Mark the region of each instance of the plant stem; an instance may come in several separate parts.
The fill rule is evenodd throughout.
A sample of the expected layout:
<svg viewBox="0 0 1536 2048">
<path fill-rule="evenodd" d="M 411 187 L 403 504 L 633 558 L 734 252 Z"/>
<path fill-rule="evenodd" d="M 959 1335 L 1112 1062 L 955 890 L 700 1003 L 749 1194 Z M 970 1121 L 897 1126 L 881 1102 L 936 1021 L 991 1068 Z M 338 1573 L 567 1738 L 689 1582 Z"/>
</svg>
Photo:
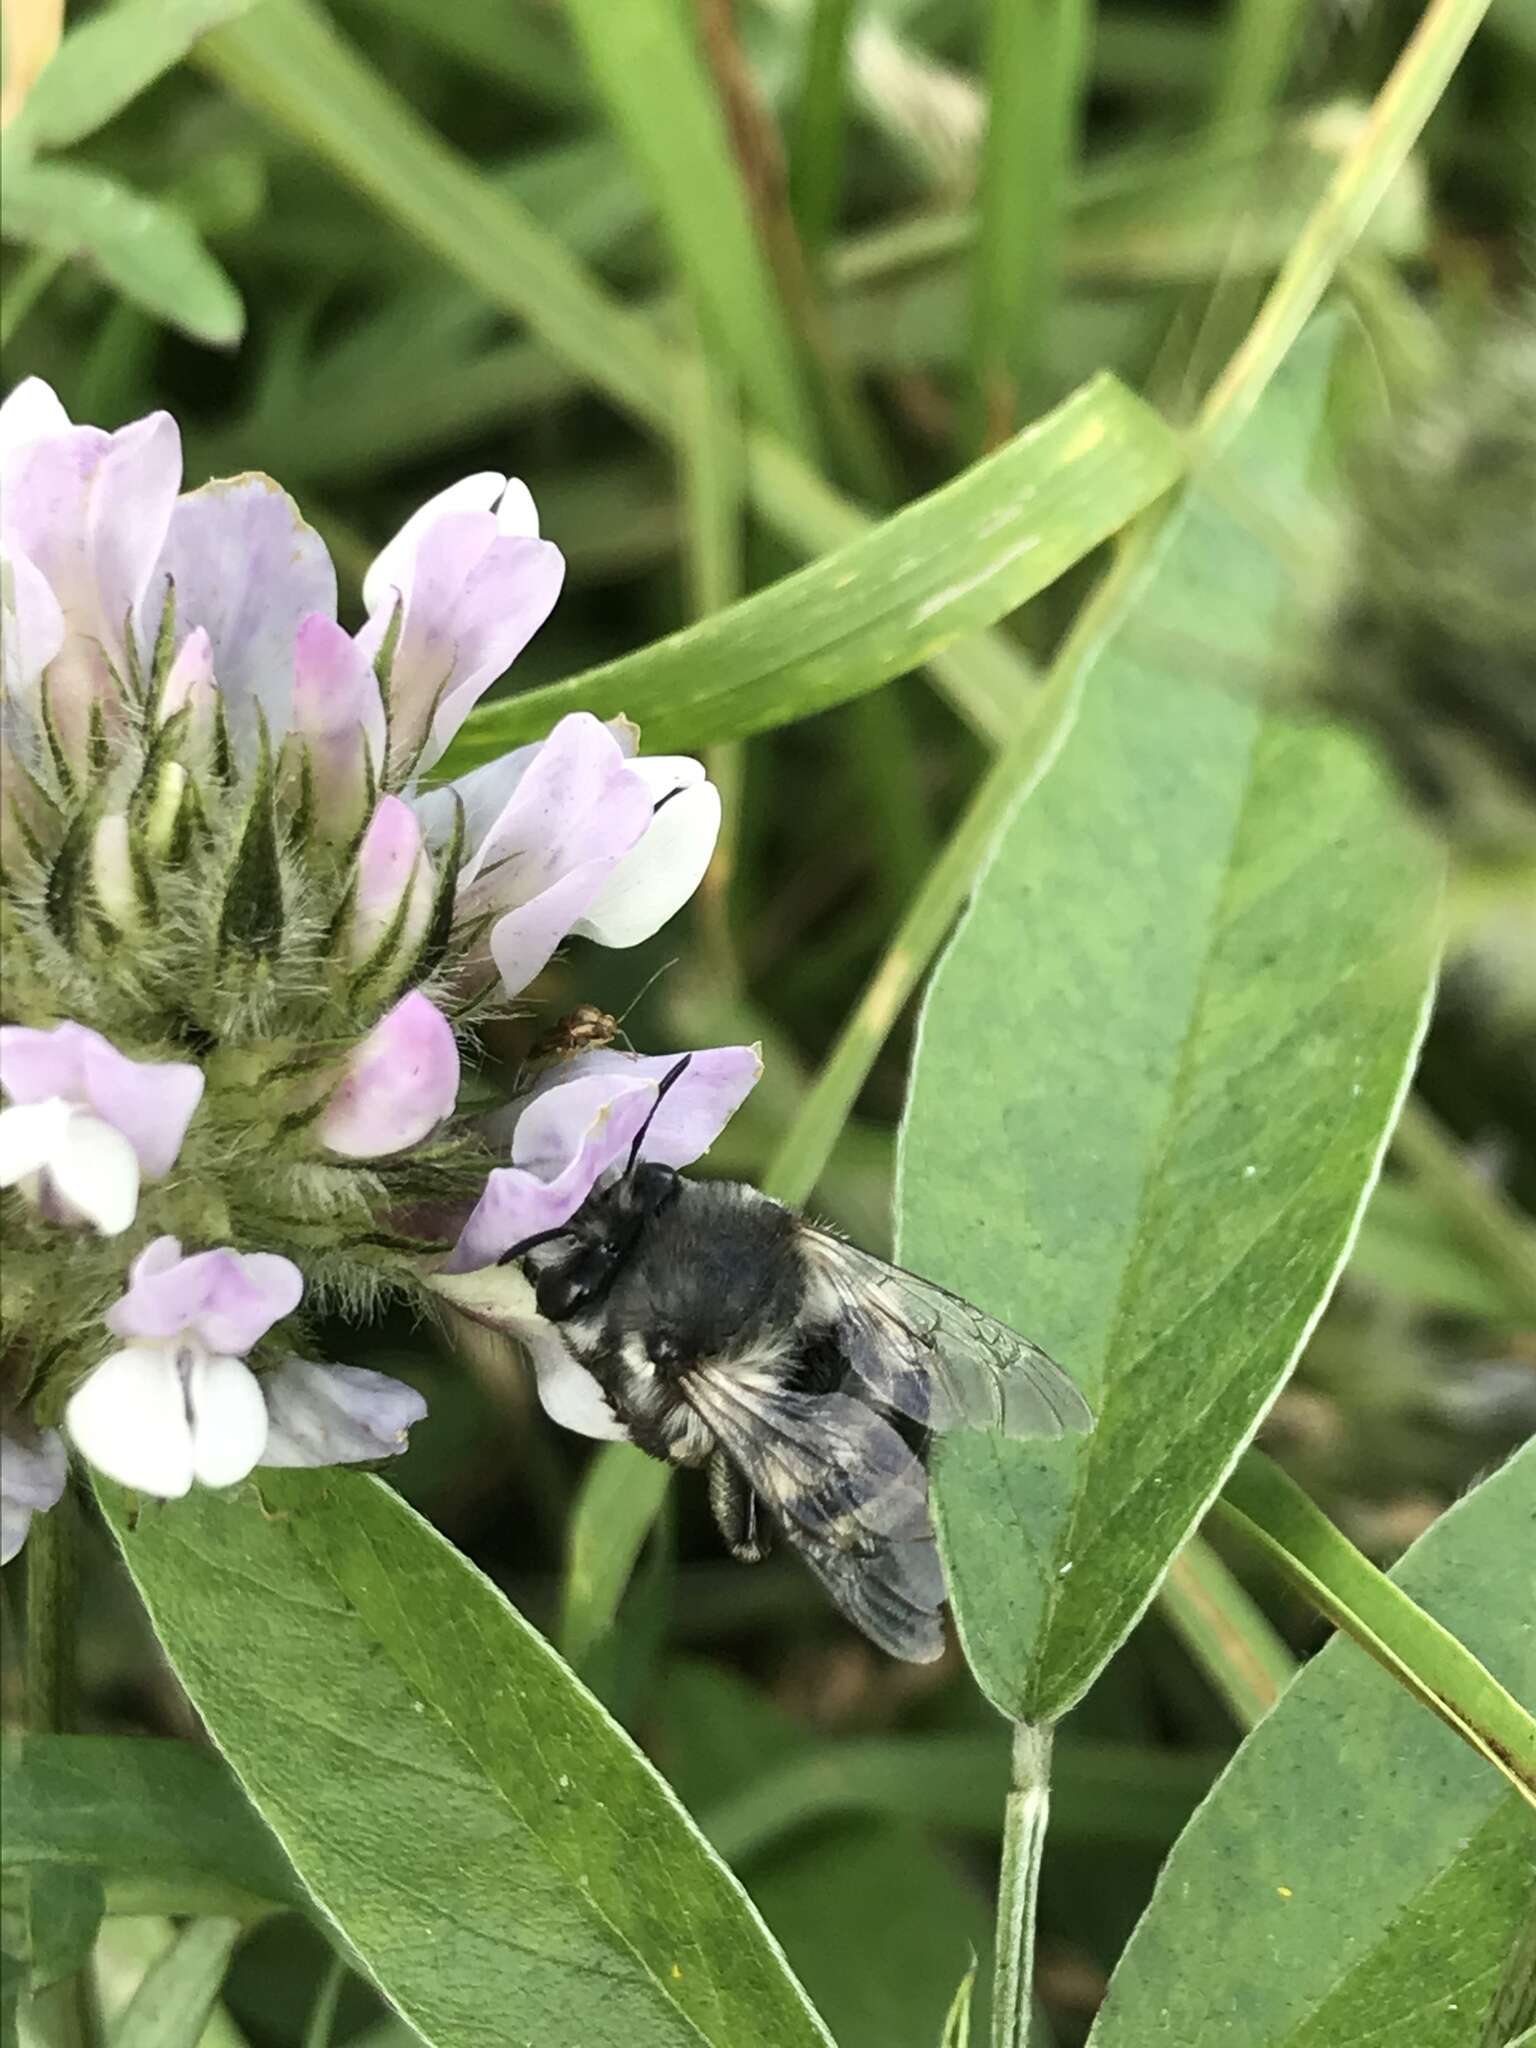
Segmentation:
<svg viewBox="0 0 1536 2048">
<path fill-rule="evenodd" d="M 74 1726 L 76 1707 L 76 1635 L 78 1567 L 78 1505 L 68 1485 L 52 1510 L 33 1516 L 25 1548 L 27 1592 L 25 1673 L 26 1727 L 41 1734 L 69 1733 Z M 95 2048 L 102 2035 L 90 1963 L 69 1978 L 50 1987 L 35 1999 L 31 2016 L 40 2038 L 52 2048 Z"/>
<path fill-rule="evenodd" d="M 1175 1560 L 1159 1595 L 1160 1604 L 1187 1649 L 1227 1705 L 1240 1729 L 1249 1730 L 1268 1712 L 1295 1674 L 1297 1664 L 1271 1623 L 1207 1542 L 1195 1535 Z"/>
<path fill-rule="evenodd" d="M 341 1995 L 350 1972 L 350 1966 L 342 1955 L 336 1953 L 329 1958 L 318 1988 L 305 2027 L 302 2048 L 331 2048 L 337 2011 Z"/>
<path fill-rule="evenodd" d="M 71 1489 L 67 1487 L 52 1510 L 33 1516 L 25 1549 L 27 1582 L 25 1674 L 28 1729 L 38 1733 L 63 1733 L 72 1730 L 75 1712 L 75 1620 L 77 1509 Z"/>
<path fill-rule="evenodd" d="M 1505 1286 L 1530 1315 L 1536 1319 L 1536 1233 L 1472 1165 L 1436 1118 L 1415 1096 L 1406 1100 L 1391 1144 L 1397 1159 L 1411 1170 L 1422 1193 L 1448 1223 L 1469 1253 Z"/>
<path fill-rule="evenodd" d="M 811 20 L 805 33 L 804 58 L 790 159 L 791 199 L 803 247 L 813 268 L 833 228 L 840 200 L 847 121 L 847 59 L 853 0 L 813 0 Z"/>
<path fill-rule="evenodd" d="M 1048 1820 L 1050 1763 L 1053 1732 L 1051 1725 L 1022 1722 L 1015 1723 L 1013 1746 L 1013 1783 L 1006 1802 L 998 1903 L 993 1998 L 992 2048 L 1028 2048 L 1032 2024 L 1033 1954 L 1040 1865 Z"/>
<path fill-rule="evenodd" d="M 21 266 L 18 274 L 4 294 L 4 305 L 0 312 L 0 346 L 7 345 L 63 267 L 66 259 L 48 249 L 34 252 Z"/>
</svg>

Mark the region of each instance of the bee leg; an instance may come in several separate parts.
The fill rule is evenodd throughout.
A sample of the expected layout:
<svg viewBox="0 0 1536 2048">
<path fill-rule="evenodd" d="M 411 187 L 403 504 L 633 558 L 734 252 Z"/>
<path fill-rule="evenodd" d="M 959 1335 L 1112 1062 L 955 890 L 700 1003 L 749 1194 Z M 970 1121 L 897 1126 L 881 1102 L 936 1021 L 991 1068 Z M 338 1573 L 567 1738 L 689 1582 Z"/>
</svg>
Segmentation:
<svg viewBox="0 0 1536 2048">
<path fill-rule="evenodd" d="M 760 1562 L 772 1548 L 769 1530 L 760 1519 L 756 1494 L 735 1466 L 722 1451 L 716 1450 L 710 1460 L 708 1471 L 708 1491 L 711 1510 L 726 1546 L 738 1561 L 746 1563 Z"/>
</svg>

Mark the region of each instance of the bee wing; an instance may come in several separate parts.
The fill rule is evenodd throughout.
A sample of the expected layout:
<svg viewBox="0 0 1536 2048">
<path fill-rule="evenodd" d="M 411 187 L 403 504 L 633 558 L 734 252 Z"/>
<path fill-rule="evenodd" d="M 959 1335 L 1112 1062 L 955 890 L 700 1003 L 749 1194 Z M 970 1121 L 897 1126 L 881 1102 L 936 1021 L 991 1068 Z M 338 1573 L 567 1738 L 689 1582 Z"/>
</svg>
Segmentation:
<svg viewBox="0 0 1536 2048">
<path fill-rule="evenodd" d="M 944 1582 L 928 1513 L 926 1472 L 889 1421 L 848 1394 L 807 1395 L 727 1368 L 704 1368 L 683 1381 L 685 1396 L 846 1615 L 888 1653 L 908 1661 L 930 1662 L 942 1653 Z"/>
<path fill-rule="evenodd" d="M 1043 1350 L 955 1294 L 862 1251 L 813 1226 L 802 1226 L 802 1241 L 814 1278 L 827 1298 L 847 1361 L 878 1402 L 939 1432 L 962 1427 L 999 1430 L 1011 1437 L 1055 1437 L 1092 1428 L 1094 1415 L 1074 1384 Z"/>
</svg>

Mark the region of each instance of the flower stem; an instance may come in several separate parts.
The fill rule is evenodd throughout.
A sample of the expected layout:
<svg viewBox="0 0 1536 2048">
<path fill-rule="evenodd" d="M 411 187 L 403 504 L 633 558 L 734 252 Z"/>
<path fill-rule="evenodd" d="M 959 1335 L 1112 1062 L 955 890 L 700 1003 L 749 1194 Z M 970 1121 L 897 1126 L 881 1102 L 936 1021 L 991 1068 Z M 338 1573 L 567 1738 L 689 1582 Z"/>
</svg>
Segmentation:
<svg viewBox="0 0 1536 2048">
<path fill-rule="evenodd" d="M 998 1903 L 992 2013 L 992 2048 L 1028 2048 L 1032 2032 L 1034 1940 L 1040 1864 L 1048 1820 L 1049 1777 L 1053 1732 L 1051 1725 L 1020 1722 L 1014 1727 L 1012 1788 L 1006 1801 Z"/>
<path fill-rule="evenodd" d="M 33 1516 L 25 1548 L 27 1584 L 25 1671 L 26 1725 L 29 1731 L 46 1734 L 71 1732 L 76 1714 L 76 1682 L 78 1554 L 78 1506 L 72 1489 L 67 1485 L 53 1509 Z M 92 1970 L 89 1962 L 70 1977 L 49 1987 L 36 1998 L 30 2017 L 37 2036 L 52 2048 L 98 2048 L 102 2035 Z"/>
<path fill-rule="evenodd" d="M 77 1566 L 77 1510 L 71 1489 L 67 1487 L 52 1510 L 33 1516 L 25 1551 L 27 1579 L 25 1677 L 27 1728 L 38 1733 L 70 1732 L 75 1714 L 75 1625 Z"/>
</svg>

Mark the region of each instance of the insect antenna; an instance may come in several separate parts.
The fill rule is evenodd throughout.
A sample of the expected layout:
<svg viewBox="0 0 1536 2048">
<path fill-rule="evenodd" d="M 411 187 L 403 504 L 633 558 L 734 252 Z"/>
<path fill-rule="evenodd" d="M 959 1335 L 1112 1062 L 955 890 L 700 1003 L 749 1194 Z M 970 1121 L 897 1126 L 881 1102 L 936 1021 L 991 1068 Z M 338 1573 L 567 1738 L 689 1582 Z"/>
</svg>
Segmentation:
<svg viewBox="0 0 1536 2048">
<path fill-rule="evenodd" d="M 624 1038 L 631 1051 L 635 1050 L 625 1034 L 621 1033 L 624 1023 L 655 984 L 665 973 L 678 964 L 678 956 L 662 963 L 647 979 L 614 1021 L 617 1030 Z"/>
<path fill-rule="evenodd" d="M 691 1064 L 692 1054 L 684 1054 L 665 1074 L 658 1085 L 657 1096 L 632 1144 L 623 1177 L 627 1180 L 632 1177 L 637 1168 L 642 1147 L 665 1097 Z"/>
</svg>

